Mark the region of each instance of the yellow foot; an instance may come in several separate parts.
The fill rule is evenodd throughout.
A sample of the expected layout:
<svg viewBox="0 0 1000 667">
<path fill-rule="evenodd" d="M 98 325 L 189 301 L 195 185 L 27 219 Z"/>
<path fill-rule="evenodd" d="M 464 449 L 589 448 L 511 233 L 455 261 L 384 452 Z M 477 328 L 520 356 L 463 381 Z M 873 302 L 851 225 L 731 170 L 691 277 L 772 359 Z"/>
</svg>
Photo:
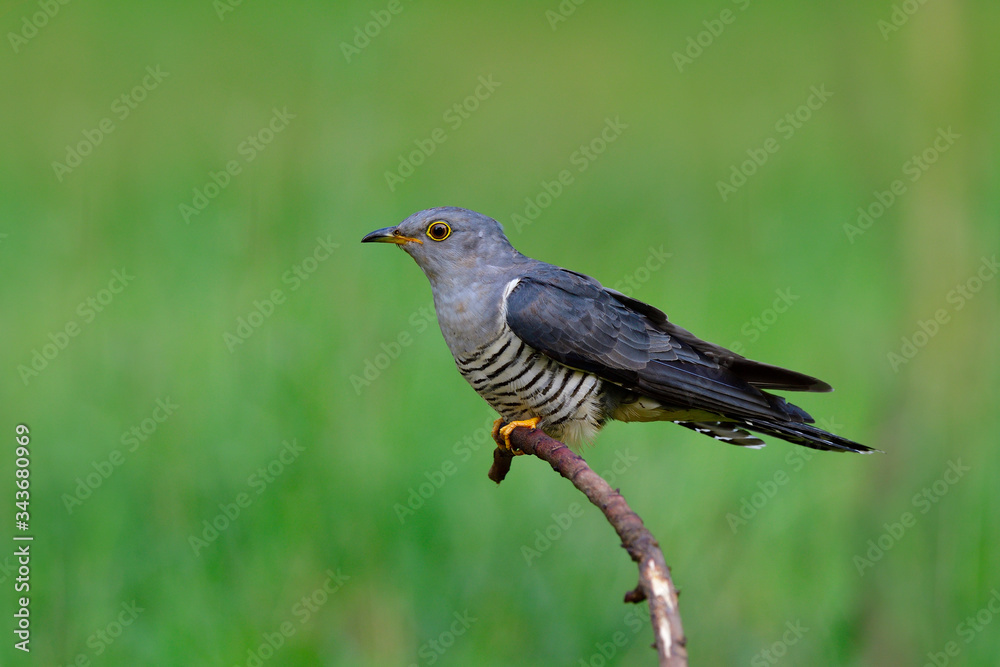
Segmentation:
<svg viewBox="0 0 1000 667">
<path fill-rule="evenodd" d="M 492 433 L 495 441 L 498 435 L 502 435 L 508 452 L 515 455 L 522 455 L 524 452 L 513 447 L 510 442 L 510 435 L 514 429 L 518 427 L 535 428 L 542 419 L 539 417 L 534 417 L 530 419 L 514 421 L 501 427 L 504 421 L 503 419 L 497 419 L 494 423 Z"/>
</svg>

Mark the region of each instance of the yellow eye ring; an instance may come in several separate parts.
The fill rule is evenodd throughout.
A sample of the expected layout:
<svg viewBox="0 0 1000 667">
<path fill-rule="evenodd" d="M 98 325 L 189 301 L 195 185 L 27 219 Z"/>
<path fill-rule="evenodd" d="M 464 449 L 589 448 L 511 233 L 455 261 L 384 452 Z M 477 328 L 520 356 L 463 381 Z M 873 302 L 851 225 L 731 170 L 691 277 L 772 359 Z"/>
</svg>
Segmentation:
<svg viewBox="0 0 1000 667">
<path fill-rule="evenodd" d="M 452 231 L 449 225 L 442 221 L 435 221 L 428 226 L 426 233 L 428 237 L 435 241 L 442 241 L 449 237 Z"/>
</svg>

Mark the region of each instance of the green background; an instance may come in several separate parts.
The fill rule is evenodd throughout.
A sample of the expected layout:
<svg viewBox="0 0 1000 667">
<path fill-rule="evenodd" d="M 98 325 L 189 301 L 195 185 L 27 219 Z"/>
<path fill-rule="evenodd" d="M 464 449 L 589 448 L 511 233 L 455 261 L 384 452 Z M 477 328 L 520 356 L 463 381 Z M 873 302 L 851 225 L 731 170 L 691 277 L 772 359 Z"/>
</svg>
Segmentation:
<svg viewBox="0 0 1000 667">
<path fill-rule="evenodd" d="M 955 642 L 949 664 L 992 665 L 1000 653 L 1000 621 L 987 606 L 1000 587 L 998 280 L 972 281 L 999 248 L 997 3 L 931 1 L 883 36 L 892 3 L 584 3 L 552 28 L 557 3 L 428 3 L 356 3 L 244 3 L 221 15 L 210 0 L 182 3 L 70 2 L 33 31 L 24 27 L 45 3 L 3 3 L 0 54 L 0 226 L 4 521 L 13 524 L 14 425 L 31 426 L 32 653 L 13 650 L 13 544 L 0 550 L 6 665 L 249 665 L 268 635 L 292 629 L 264 665 L 652 664 L 649 625 L 620 602 L 637 575 L 603 516 L 538 459 L 520 459 L 499 488 L 485 477 L 492 457 L 483 430 L 494 415 L 459 376 L 431 317 L 429 285 L 409 258 L 388 247 L 359 245 L 361 235 L 434 205 L 464 205 L 499 219 L 520 251 L 626 288 L 707 340 L 822 377 L 838 390 L 796 401 L 838 432 L 887 452 L 873 457 L 816 453 L 774 440 L 762 451 L 739 450 L 668 424 L 610 424 L 585 455 L 597 471 L 617 470 L 614 481 L 660 541 L 675 575 L 693 664 L 923 664 Z M 780 147 L 725 201 L 717 185 L 771 137 Z M 861 236 L 844 230 L 898 178 L 907 188 Z M 392 190 L 385 177 L 438 127 L 446 139 Z M 608 118 L 628 126 L 582 172 L 572 155 L 599 136 Z M 959 137 L 913 182 L 904 165 L 950 128 Z M 233 159 L 240 170 L 196 216 L 180 211 Z M 790 137 L 775 125 L 808 101 L 813 85 L 832 94 Z M 114 126 L 68 174 L 53 168 L 107 117 Z M 192 539 L 241 495 L 249 505 L 196 554 Z M 527 226 L 515 218 L 565 169 L 573 179 Z M 142 83 L 148 66 L 168 73 L 124 119 L 114 101 Z M 275 109 L 295 115 L 250 162 L 240 145 L 269 125 Z M 224 340 L 276 289 L 284 300 L 239 344 Z M 313 255 L 320 238 L 339 245 L 295 290 L 285 274 Z M 475 94 L 481 77 L 499 83 L 456 128 L 446 112 Z M 906 363 L 889 361 L 941 309 L 945 320 Z M 343 49 L 374 16 L 392 19 L 348 59 Z M 105 292 L 116 269 L 135 277 L 121 293 Z M 303 450 L 288 465 L 273 463 L 292 440 Z M 125 604 L 144 610 L 125 627 L 115 627 Z M 150 434 L 131 451 L 126 434 L 144 424 Z M 45 348 L 51 357 L 36 375 L 23 372 Z M 80 328 L 61 350 L 52 347 L 70 322 Z M 795 296 L 783 313 L 772 310 L 779 289 Z M 888 550 L 868 567 L 863 560 L 880 538 Z M 959 284 L 982 288 L 969 298 L 948 296 Z M 986 629 L 960 624 L 985 609 Z M 157 399 L 178 406 L 160 424 Z M 103 299 L 102 310 L 87 317 L 86 299 Z M 675 52 L 697 56 L 678 67 Z M 279 471 L 263 484 L 257 469 Z"/>
</svg>

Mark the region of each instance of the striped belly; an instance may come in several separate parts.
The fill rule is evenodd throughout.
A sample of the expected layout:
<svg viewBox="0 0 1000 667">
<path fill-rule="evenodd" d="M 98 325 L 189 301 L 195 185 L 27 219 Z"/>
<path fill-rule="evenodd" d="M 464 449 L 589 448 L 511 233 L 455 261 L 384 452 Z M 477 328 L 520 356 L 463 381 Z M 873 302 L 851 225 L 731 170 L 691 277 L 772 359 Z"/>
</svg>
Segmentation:
<svg viewBox="0 0 1000 667">
<path fill-rule="evenodd" d="M 538 426 L 553 437 L 576 444 L 591 439 L 603 425 L 605 419 L 603 402 L 601 396 L 601 380 L 596 376 L 569 368 L 535 350 L 519 339 L 506 326 L 493 340 L 466 357 L 457 357 L 456 362 L 460 372 L 478 393 L 507 421 L 522 420 L 539 416 L 542 420 Z"/>
</svg>

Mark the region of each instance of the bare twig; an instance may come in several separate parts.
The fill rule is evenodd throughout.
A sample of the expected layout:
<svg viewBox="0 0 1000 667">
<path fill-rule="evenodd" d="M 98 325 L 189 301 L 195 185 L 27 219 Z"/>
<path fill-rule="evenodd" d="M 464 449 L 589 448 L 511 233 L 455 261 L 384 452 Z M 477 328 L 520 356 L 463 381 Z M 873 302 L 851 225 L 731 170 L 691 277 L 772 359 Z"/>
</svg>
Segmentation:
<svg viewBox="0 0 1000 667">
<path fill-rule="evenodd" d="M 546 461 L 559 473 L 585 494 L 592 503 L 601 509 L 622 540 L 622 544 L 639 568 L 639 582 L 637 587 L 625 595 L 625 602 L 637 603 L 648 599 L 656 647 L 660 666 L 687 666 L 687 653 L 678 605 L 678 596 L 658 543 L 655 538 L 645 527 L 641 519 L 628 505 L 622 496 L 590 468 L 587 463 L 564 444 L 551 438 L 540 430 L 517 427 L 511 434 L 510 441 L 512 446 Z M 489 478 L 499 484 L 510 470 L 512 455 L 498 447 L 494 452 L 494 461 L 489 473 Z"/>
</svg>

